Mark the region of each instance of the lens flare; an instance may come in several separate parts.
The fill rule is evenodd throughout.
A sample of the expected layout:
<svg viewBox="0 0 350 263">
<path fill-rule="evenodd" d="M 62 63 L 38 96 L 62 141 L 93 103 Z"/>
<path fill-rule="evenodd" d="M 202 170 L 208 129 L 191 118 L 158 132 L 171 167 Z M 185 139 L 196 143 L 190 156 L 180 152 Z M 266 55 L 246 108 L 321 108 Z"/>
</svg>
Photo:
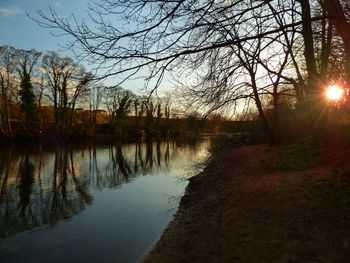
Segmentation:
<svg viewBox="0 0 350 263">
<path fill-rule="evenodd" d="M 337 101 L 341 99 L 342 99 L 343 93 L 343 89 L 340 87 L 336 85 L 332 85 L 327 88 L 326 93 L 327 98 L 332 101 Z"/>
</svg>

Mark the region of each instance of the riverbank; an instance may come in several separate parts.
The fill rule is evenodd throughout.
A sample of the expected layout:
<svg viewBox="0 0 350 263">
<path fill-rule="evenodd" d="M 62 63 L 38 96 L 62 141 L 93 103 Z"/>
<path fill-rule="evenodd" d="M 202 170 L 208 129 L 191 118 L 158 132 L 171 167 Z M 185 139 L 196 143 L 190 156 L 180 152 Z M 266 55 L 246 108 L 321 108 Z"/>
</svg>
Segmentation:
<svg viewBox="0 0 350 263">
<path fill-rule="evenodd" d="M 322 149 L 309 149 L 299 145 L 283 149 L 270 148 L 264 145 L 252 145 L 235 148 L 225 147 L 215 151 L 215 155 L 202 173 L 190 179 L 186 194 L 182 199 L 178 212 L 155 246 L 144 260 L 144 262 L 348 262 L 350 258 L 350 167 L 347 163 L 350 147 L 346 146 L 332 146 Z"/>
</svg>

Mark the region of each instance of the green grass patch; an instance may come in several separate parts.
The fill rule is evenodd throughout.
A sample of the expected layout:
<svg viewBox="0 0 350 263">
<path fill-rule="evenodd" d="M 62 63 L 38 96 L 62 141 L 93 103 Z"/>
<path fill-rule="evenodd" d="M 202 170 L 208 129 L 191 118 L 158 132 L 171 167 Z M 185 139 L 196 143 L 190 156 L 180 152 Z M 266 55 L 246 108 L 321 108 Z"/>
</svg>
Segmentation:
<svg viewBox="0 0 350 263">
<path fill-rule="evenodd" d="M 316 157 L 319 151 L 320 147 L 311 137 L 307 137 L 300 140 L 292 144 L 278 148 L 278 152 L 280 157 L 279 169 L 286 171 L 298 171 L 303 170 L 309 168 L 313 165 L 315 157 Z"/>
</svg>

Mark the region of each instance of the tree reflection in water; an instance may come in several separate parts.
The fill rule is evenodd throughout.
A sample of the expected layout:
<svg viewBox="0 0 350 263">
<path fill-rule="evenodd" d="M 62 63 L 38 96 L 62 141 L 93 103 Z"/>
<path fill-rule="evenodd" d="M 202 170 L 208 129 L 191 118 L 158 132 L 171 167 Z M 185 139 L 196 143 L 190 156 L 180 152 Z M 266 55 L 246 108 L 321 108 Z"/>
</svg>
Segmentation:
<svg viewBox="0 0 350 263">
<path fill-rule="evenodd" d="M 74 162 L 72 149 L 62 146 L 61 146 L 56 149 L 54 156 L 54 166 L 51 181 L 51 186 L 50 191 L 46 191 L 48 195 L 46 206 L 48 210 L 48 222 L 54 225 L 57 221 L 70 218 L 84 209 L 86 205 L 92 204 L 93 198 L 88 191 L 89 185 L 78 178 L 76 174 L 76 165 Z"/>
<path fill-rule="evenodd" d="M 91 144 L 85 148 L 73 148 L 69 145 L 57 145 L 54 151 L 45 151 L 41 145 L 34 153 L 31 147 L 18 149 L 12 146 L 2 147 L 0 151 L 0 237 L 7 237 L 19 232 L 30 230 L 47 224 L 53 225 L 62 220 L 66 220 L 81 212 L 95 200 L 91 192 L 92 189 L 101 190 L 108 188 L 115 188 L 134 179 L 135 177 L 148 174 L 155 170 L 166 171 L 170 169 L 170 165 L 181 167 L 182 163 L 188 156 L 199 151 L 201 147 L 207 149 L 208 145 L 195 144 L 190 147 L 179 147 L 180 142 L 166 141 L 147 142 L 123 145 L 119 144 L 104 146 L 98 146 Z"/>
<path fill-rule="evenodd" d="M 27 154 L 23 155 L 19 164 L 19 170 L 18 174 L 19 178 L 18 188 L 19 194 L 19 198 L 18 207 L 20 211 L 20 218 L 21 216 L 23 222 L 31 221 L 30 220 L 30 218 L 33 218 L 32 210 L 30 205 L 30 201 L 32 190 L 32 186 L 34 182 L 34 167 L 33 163 L 29 159 L 29 155 L 26 153 Z"/>
<path fill-rule="evenodd" d="M 88 191 L 88 185 L 83 183 L 76 176 L 72 150 L 59 146 L 53 154 L 45 154 L 45 158 L 40 150 L 38 154 L 21 153 L 15 152 L 14 147 L 6 147 L 0 151 L 0 170 L 1 180 L 0 213 L 0 234 L 2 238 L 24 230 L 29 230 L 41 225 L 49 223 L 53 225 L 57 222 L 63 219 L 68 219 L 81 211 L 88 205 L 92 203 L 93 198 Z M 44 176 L 42 175 L 43 157 L 50 163 L 51 159 L 55 159 L 53 164 Z"/>
</svg>

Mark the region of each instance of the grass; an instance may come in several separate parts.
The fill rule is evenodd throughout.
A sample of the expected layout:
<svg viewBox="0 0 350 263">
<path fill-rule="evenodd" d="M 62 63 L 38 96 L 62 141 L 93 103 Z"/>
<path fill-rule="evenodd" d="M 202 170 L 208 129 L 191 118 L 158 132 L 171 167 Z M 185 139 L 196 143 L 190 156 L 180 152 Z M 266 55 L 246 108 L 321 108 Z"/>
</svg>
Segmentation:
<svg viewBox="0 0 350 263">
<path fill-rule="evenodd" d="M 310 168 L 313 165 L 315 158 L 319 151 L 320 147 L 311 137 L 307 137 L 300 140 L 292 144 L 285 146 L 279 148 L 278 151 L 280 158 L 279 168 L 284 171 L 298 171 Z"/>
<path fill-rule="evenodd" d="M 313 188 L 320 201 L 323 208 L 326 209 L 334 209 L 336 215 L 338 212 L 343 213 L 344 209 L 350 211 L 350 178 L 346 172 L 346 167 L 340 163 L 332 172 L 324 177 L 313 182 Z M 321 150 L 320 145 L 315 142 L 311 137 L 306 137 L 292 144 L 278 148 L 278 152 L 280 157 L 279 168 L 284 171 L 302 171 L 311 168 L 315 165 L 317 165 L 316 158 Z M 334 160 L 328 160 L 328 162 L 339 162 L 338 158 L 344 158 L 343 149 L 339 148 L 339 149 L 330 153 Z"/>
</svg>

